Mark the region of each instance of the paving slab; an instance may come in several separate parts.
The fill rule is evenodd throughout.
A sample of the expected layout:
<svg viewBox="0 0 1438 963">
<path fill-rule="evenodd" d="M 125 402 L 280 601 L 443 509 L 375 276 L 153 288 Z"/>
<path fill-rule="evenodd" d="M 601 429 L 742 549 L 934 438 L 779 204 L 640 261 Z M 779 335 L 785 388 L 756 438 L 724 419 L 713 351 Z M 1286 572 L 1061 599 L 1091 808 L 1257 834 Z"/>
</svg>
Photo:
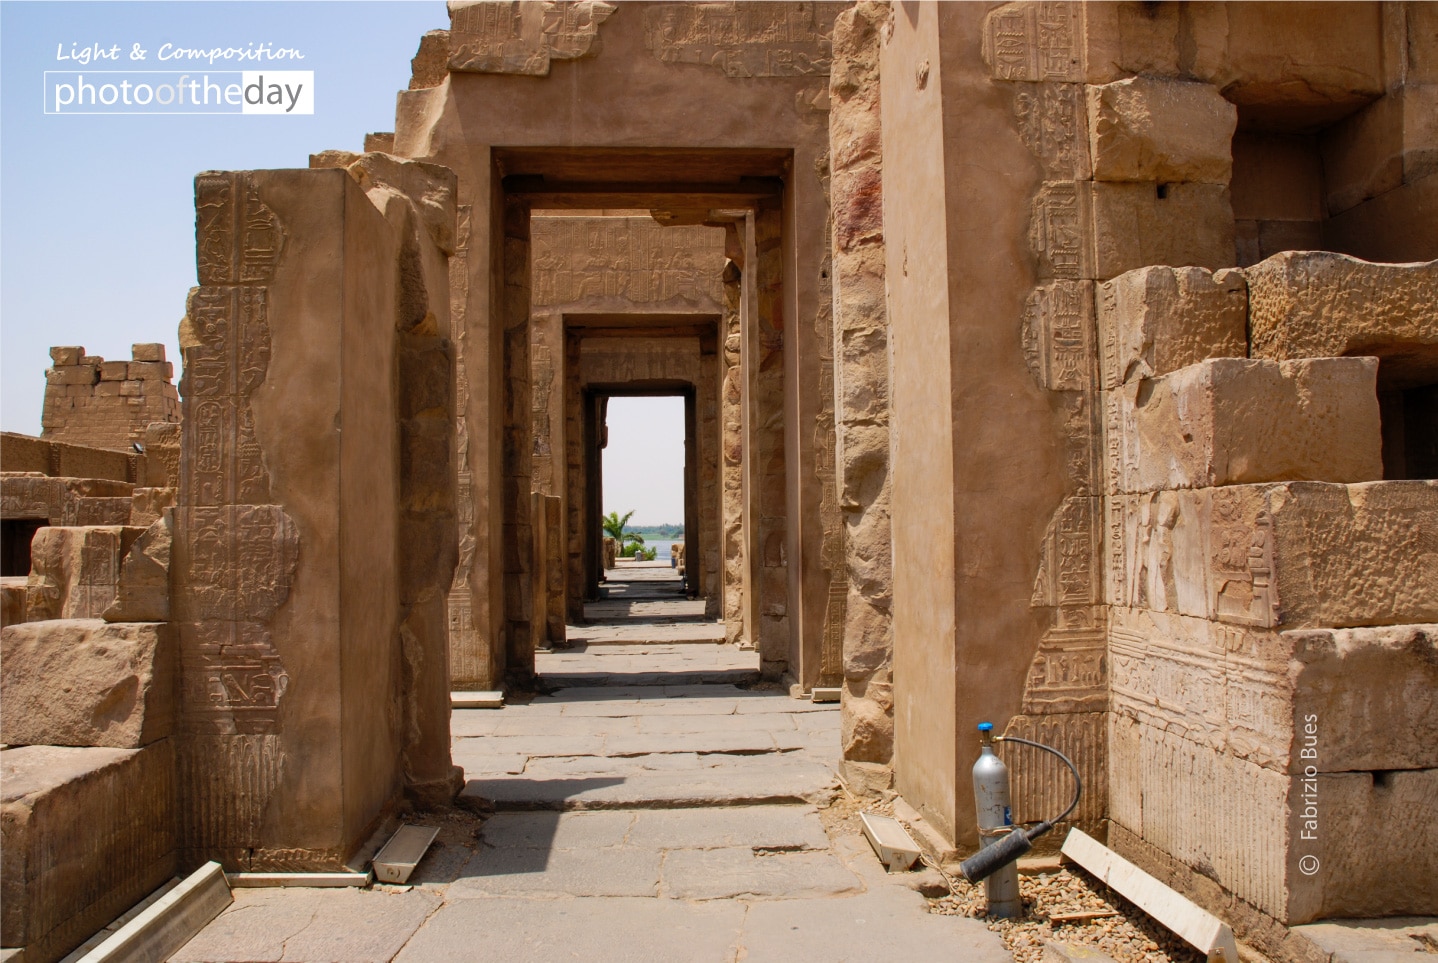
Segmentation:
<svg viewBox="0 0 1438 963">
<path fill-rule="evenodd" d="M 781 803 L 812 803 L 826 796 L 835 780 L 831 767 L 811 760 L 758 756 L 744 758 L 742 766 L 701 768 L 690 772 L 640 772 L 617 777 L 534 778 L 532 764 L 523 776 L 483 777 L 469 780 L 460 795 L 461 804 L 481 800 L 491 801 L 498 809 L 634 809 L 688 806 L 730 806 Z"/>
<path fill-rule="evenodd" d="M 657 735 L 702 733 L 721 731 L 732 733 L 744 731 L 781 731 L 796 732 L 792 716 L 785 714 L 719 715 L 707 714 L 645 715 L 633 720 L 638 734 Z M 837 731 L 837 720 L 833 720 L 835 724 L 821 731 Z"/>
<path fill-rule="evenodd" d="M 582 775 L 589 776 L 609 774 L 628 777 L 646 771 L 686 771 L 719 765 L 718 760 L 723 756 L 702 756 L 698 753 L 662 753 L 639 755 L 619 759 L 592 756 L 548 757 L 535 761 L 526 772 L 534 776 L 563 776 Z"/>
<path fill-rule="evenodd" d="M 838 858 L 828 852 L 760 852 L 744 847 L 736 848 L 670 850 L 665 856 L 661 874 L 661 894 L 669 898 L 702 900 L 753 897 L 776 899 L 818 898 L 862 892 L 863 884 Z"/>
<path fill-rule="evenodd" d="M 620 896 L 652 897 L 657 894 L 662 854 L 659 850 L 626 847 L 559 849 L 517 848 L 483 849 L 472 858 L 446 892 L 449 900 L 491 896 L 521 895 L 546 898 Z"/>
<path fill-rule="evenodd" d="M 545 901 L 494 898 L 482 900 L 457 900 L 442 907 L 414 937 L 397 958 L 397 963 L 470 963 L 478 958 L 509 961 L 550 960 L 581 960 L 590 963 L 725 963 L 736 960 L 736 947 L 747 907 L 738 902 L 687 903 L 673 900 L 600 898 Z"/>
<path fill-rule="evenodd" d="M 696 732 L 663 734 L 614 735 L 605 739 L 605 755 L 619 757 L 668 752 L 747 754 L 771 753 L 780 750 L 772 733 L 761 729 L 733 731 L 719 725 Z"/>
<path fill-rule="evenodd" d="M 828 963 L 874 963 L 878 961 L 928 961 L 951 960 L 967 963 L 1012 963 L 1013 957 L 996 933 L 989 932 L 982 920 L 929 914 L 921 896 L 911 908 L 885 894 L 869 894 L 852 898 L 751 902 L 741 938 L 741 952 L 746 963 L 793 963 L 798 960 L 822 960 Z"/>
<path fill-rule="evenodd" d="M 482 831 L 483 844 L 491 848 L 563 849 L 616 847 L 624 844 L 636 817 L 634 812 L 563 812 L 500 813 L 485 821 Z"/>
<path fill-rule="evenodd" d="M 1303 936 L 1331 957 L 1331 963 L 1393 963 L 1406 960 L 1423 960 L 1422 954 L 1438 953 L 1438 918 L 1396 917 L 1387 919 L 1332 920 L 1293 927 L 1293 932 Z"/>
<path fill-rule="evenodd" d="M 462 767 L 467 774 L 478 775 L 518 774 L 524 772 L 529 756 L 521 754 L 493 754 L 485 751 L 483 740 L 473 740 L 465 739 L 452 746 L 451 755 L 453 764 Z M 477 746 L 466 745 L 472 742 L 478 742 Z"/>
<path fill-rule="evenodd" d="M 401 893 L 345 889 L 241 889 L 234 891 L 234 902 L 170 959 L 176 963 L 318 963 L 325 960 L 340 963 L 384 963 L 395 956 L 420 926 L 441 904 L 441 895 L 421 888 Z"/>
<path fill-rule="evenodd" d="M 703 849 L 725 847 L 743 847 L 768 849 L 819 850 L 829 849 L 829 840 L 823 829 L 817 810 L 810 806 L 761 806 L 714 809 L 684 809 L 639 811 L 628 834 L 628 844 L 643 847 Z"/>
</svg>

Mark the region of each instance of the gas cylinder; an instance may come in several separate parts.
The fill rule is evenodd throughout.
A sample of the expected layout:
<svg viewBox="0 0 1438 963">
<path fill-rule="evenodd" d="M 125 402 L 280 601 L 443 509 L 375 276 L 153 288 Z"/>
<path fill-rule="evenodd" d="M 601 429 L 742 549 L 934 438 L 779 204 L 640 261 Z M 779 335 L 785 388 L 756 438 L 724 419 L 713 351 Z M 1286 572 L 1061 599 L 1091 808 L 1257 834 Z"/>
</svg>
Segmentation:
<svg viewBox="0 0 1438 963">
<path fill-rule="evenodd" d="M 981 751 L 972 772 L 981 848 L 986 848 L 998 842 L 1013 829 L 1009 792 L 1009 776 L 1007 766 L 993 751 L 993 723 L 983 722 L 978 725 L 981 741 Z M 1004 918 L 1016 917 L 1022 915 L 1022 904 L 1019 892 L 1017 866 L 1011 862 L 984 879 L 989 915 Z"/>
</svg>

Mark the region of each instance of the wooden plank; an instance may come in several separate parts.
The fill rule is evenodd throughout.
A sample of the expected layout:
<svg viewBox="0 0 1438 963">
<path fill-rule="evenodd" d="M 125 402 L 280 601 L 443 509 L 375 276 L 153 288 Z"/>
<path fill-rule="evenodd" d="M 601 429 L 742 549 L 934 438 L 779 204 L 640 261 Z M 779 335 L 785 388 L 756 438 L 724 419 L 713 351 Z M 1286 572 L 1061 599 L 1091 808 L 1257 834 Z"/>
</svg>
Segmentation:
<svg viewBox="0 0 1438 963">
<path fill-rule="evenodd" d="M 209 862 L 161 897 L 83 957 L 80 963 L 160 963 L 173 955 L 232 902 L 232 894 L 219 862 Z"/>
<path fill-rule="evenodd" d="M 1163 925 L 1207 955 L 1208 963 L 1238 963 L 1236 940 L 1229 925 L 1076 828 L 1071 830 L 1062 847 L 1062 852 Z"/>
</svg>

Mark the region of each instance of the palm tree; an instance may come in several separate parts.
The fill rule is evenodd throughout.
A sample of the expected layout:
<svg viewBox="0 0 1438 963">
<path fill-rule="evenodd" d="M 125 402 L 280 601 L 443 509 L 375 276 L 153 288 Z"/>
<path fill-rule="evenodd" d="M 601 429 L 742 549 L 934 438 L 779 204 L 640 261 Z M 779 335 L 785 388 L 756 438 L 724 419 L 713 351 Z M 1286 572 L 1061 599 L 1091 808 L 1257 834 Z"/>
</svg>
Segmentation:
<svg viewBox="0 0 1438 963">
<path fill-rule="evenodd" d="M 616 510 L 602 517 L 602 526 L 604 534 L 615 539 L 619 547 L 619 551 L 622 556 L 625 548 L 631 544 L 638 545 L 644 542 L 643 536 L 637 533 L 625 531 L 625 526 L 636 510 L 631 510 L 621 517 Z"/>
</svg>

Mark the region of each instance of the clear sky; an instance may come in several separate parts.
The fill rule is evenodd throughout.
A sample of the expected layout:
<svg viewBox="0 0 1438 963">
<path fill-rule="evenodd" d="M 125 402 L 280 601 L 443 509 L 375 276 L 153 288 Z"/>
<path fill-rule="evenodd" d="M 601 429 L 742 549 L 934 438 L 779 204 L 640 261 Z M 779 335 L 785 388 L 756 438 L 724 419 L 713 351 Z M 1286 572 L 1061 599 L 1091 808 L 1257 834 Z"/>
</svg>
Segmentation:
<svg viewBox="0 0 1438 963">
<path fill-rule="evenodd" d="M 365 132 L 393 130 L 396 92 L 408 86 L 409 63 L 425 30 L 449 26 L 443 0 L 407 2 L 80 3 L 0 2 L 0 428 L 38 435 L 49 345 L 77 344 L 109 359 L 128 359 L 131 343 L 162 341 L 179 374 L 177 331 L 188 288 L 195 284 L 193 176 L 202 170 L 305 167 L 309 153 L 331 148 L 360 150 Z M 314 71 L 314 112 L 312 116 L 46 115 L 45 70 L 264 70 L 271 66 Z M 190 48 L 247 47 L 262 43 L 299 50 L 305 59 L 278 63 L 158 63 L 156 54 L 164 43 Z M 121 48 L 119 63 L 59 61 L 57 46 L 66 54 L 93 45 Z M 148 53 L 144 63 L 130 59 L 135 44 Z"/>
<path fill-rule="evenodd" d="M 684 401 L 682 397 L 611 397 L 607 407 L 608 444 L 603 453 L 603 512 L 617 512 L 621 515 L 635 510 L 630 526 L 649 526 L 667 523 L 682 527 L 684 519 L 683 489 Z"/>
</svg>

